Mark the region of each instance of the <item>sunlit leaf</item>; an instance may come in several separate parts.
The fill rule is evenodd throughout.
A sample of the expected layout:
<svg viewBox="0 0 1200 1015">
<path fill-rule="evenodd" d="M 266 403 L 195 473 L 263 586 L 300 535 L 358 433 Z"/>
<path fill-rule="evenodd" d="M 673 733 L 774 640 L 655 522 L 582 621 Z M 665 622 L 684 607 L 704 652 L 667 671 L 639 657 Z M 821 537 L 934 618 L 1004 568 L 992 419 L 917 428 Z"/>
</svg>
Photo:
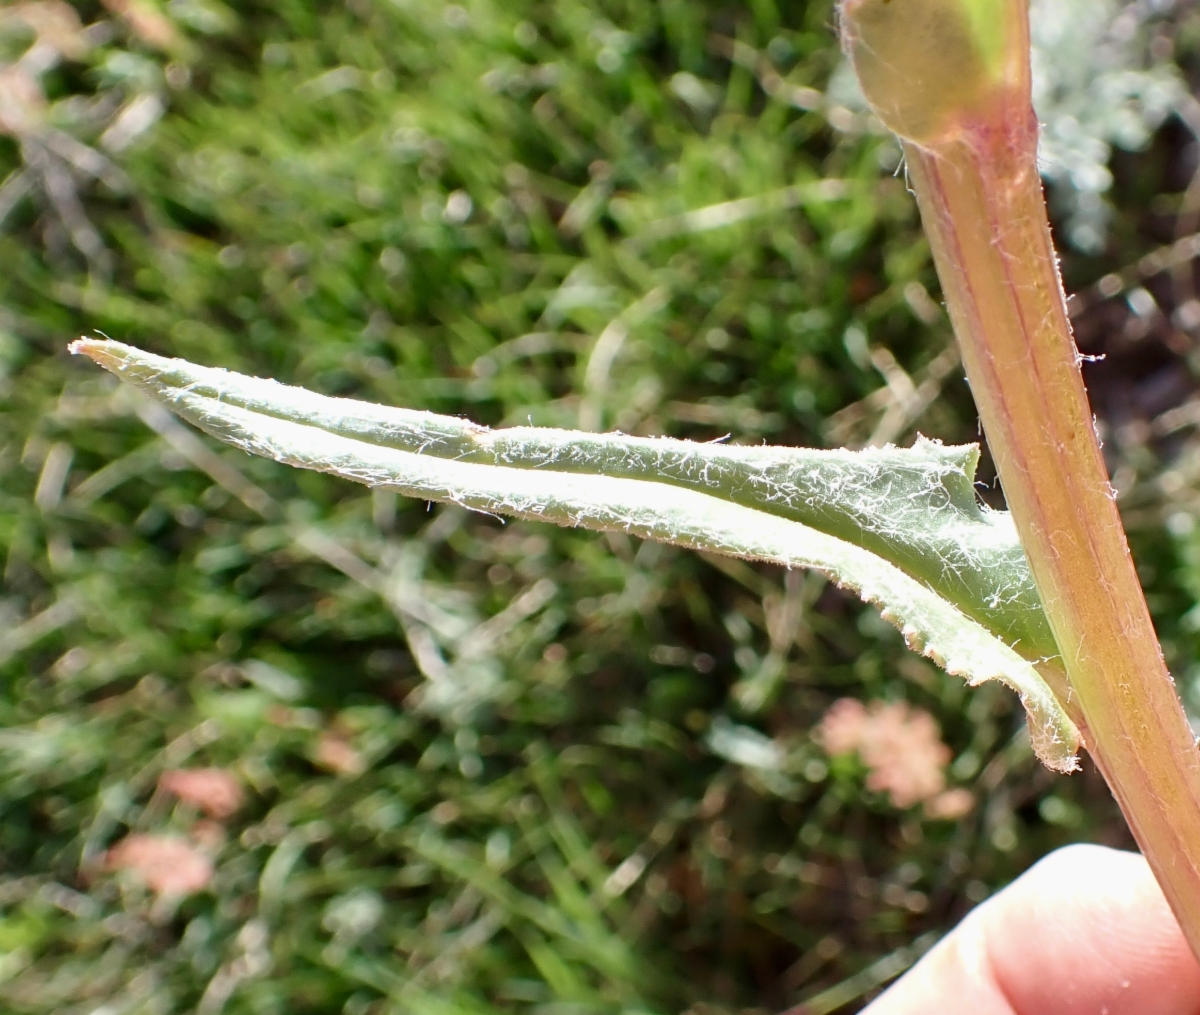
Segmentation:
<svg viewBox="0 0 1200 1015">
<path fill-rule="evenodd" d="M 880 608 L 913 648 L 973 684 L 998 679 L 1017 691 L 1026 707 L 1035 749 L 1047 766 L 1072 770 L 1080 736 L 1054 693 L 1029 660 L 943 593 L 902 567 L 912 559 L 949 568 L 939 546 L 955 533 L 960 557 L 982 572 L 971 538 L 978 534 L 986 550 L 1012 546 L 1006 516 L 976 508 L 971 485 L 976 451 L 924 442 L 911 452 L 891 448 L 863 453 L 752 449 L 523 428 L 493 432 L 457 419 L 318 396 L 302 390 L 150 355 L 118 343 L 82 340 L 73 347 L 127 379 L 206 432 L 248 452 L 427 500 L 455 503 L 474 510 L 604 531 L 618 531 L 701 550 L 819 570 Z"/>
</svg>

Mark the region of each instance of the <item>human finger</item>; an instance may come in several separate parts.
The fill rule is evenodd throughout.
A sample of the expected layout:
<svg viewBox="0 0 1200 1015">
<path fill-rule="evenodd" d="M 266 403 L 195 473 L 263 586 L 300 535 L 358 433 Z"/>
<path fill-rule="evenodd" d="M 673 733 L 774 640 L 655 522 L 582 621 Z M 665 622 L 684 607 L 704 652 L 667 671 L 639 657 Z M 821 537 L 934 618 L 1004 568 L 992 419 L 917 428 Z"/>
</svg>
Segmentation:
<svg viewBox="0 0 1200 1015">
<path fill-rule="evenodd" d="M 1145 860 L 1139 855 L 1083 844 L 1056 851 L 975 911 L 912 970 L 866 1010 L 862 1015 L 933 1015 L 944 1012 L 995 1015 L 1200 1015 L 1200 970 Z"/>
</svg>

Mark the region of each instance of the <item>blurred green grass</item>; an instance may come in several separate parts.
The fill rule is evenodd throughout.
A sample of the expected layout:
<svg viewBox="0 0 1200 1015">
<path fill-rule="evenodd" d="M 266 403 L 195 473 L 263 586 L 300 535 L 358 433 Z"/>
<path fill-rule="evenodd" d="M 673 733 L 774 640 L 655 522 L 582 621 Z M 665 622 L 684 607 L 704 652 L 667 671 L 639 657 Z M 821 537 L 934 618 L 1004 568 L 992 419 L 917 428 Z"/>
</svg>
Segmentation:
<svg viewBox="0 0 1200 1015">
<path fill-rule="evenodd" d="M 894 144 L 823 92 L 838 62 L 829 3 L 471 2 L 173 2 L 191 50 L 162 54 L 119 22 L 83 57 L 45 74 L 52 123 L 96 145 L 81 104 L 146 92 L 167 102 L 164 119 L 118 158 L 132 185 L 122 194 L 74 178 L 112 267 L 82 259 L 58 206 L 37 194 L 13 208 L 0 241 L 0 540 L 5 558 L 0 609 L 0 1003 L 11 1012 L 634 1013 L 768 1011 L 816 998 L 807 1011 L 851 1010 L 967 909 L 1053 847 L 1080 838 L 1126 844 L 1122 823 L 1094 771 L 1063 781 L 1036 767 L 1011 698 L 991 687 L 971 692 L 906 652 L 895 631 L 815 577 L 407 502 L 215 448 L 64 354 L 70 336 L 95 329 L 152 350 L 360 398 L 467 415 L 491 425 L 522 422 L 813 446 L 929 436 L 971 441 L 976 426 Z M 841 696 L 908 701 L 935 714 L 954 757 L 949 778 L 977 798 L 966 818 L 937 822 L 866 790 L 861 766 L 825 756 L 810 734 L 829 704 Z M 1161 500 L 1144 480 L 1139 550 L 1178 669 L 1191 656 L 1196 630 L 1178 621 L 1200 590 L 1184 524 L 1163 536 Z M 216 865 L 210 888 L 182 899 L 157 898 L 104 859 L 125 835 L 170 833 L 197 841 Z M 248 793 L 238 813 L 216 824 L 156 787 L 166 769 L 226 767 Z M 1154 238 L 1135 234 L 1148 195 L 1121 192 L 1120 249 L 1066 265 L 1081 286 L 1135 258 Z M 5 172 L 30 163 L 28 139 L 1 138 Z M 81 1 L 85 23 L 105 16 Z"/>
</svg>

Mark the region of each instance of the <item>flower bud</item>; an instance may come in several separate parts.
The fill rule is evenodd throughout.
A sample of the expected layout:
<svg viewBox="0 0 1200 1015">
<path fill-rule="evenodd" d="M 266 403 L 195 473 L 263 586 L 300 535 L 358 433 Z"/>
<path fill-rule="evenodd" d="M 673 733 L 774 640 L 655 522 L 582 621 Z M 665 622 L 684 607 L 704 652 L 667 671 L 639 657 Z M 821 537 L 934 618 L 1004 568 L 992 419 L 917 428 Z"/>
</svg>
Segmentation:
<svg viewBox="0 0 1200 1015">
<path fill-rule="evenodd" d="M 1016 92 L 1027 97 L 1029 89 L 1029 50 L 1026 0 L 842 0 L 839 10 L 843 45 L 853 64 L 867 101 L 880 120 L 900 137 L 917 144 L 931 144 L 987 118 L 998 102 Z"/>
</svg>

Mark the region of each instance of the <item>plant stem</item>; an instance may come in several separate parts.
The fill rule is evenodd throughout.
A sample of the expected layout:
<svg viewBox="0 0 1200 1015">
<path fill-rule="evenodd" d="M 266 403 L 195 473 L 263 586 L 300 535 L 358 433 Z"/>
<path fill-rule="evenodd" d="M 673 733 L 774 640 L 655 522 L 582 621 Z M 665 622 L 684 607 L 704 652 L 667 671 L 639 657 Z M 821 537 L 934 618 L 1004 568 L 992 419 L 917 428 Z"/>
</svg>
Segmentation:
<svg viewBox="0 0 1200 1015">
<path fill-rule="evenodd" d="M 1084 720 L 1083 736 L 1156 874 L 1194 952 L 1200 955 L 1200 753 L 1165 665 L 1131 557 L 1098 442 L 1068 318 L 1036 162 L 1037 128 L 1025 81 L 996 100 L 1003 108 L 925 146 L 905 142 L 907 164 L 989 445 L 1067 671 L 1072 696 Z"/>
</svg>

